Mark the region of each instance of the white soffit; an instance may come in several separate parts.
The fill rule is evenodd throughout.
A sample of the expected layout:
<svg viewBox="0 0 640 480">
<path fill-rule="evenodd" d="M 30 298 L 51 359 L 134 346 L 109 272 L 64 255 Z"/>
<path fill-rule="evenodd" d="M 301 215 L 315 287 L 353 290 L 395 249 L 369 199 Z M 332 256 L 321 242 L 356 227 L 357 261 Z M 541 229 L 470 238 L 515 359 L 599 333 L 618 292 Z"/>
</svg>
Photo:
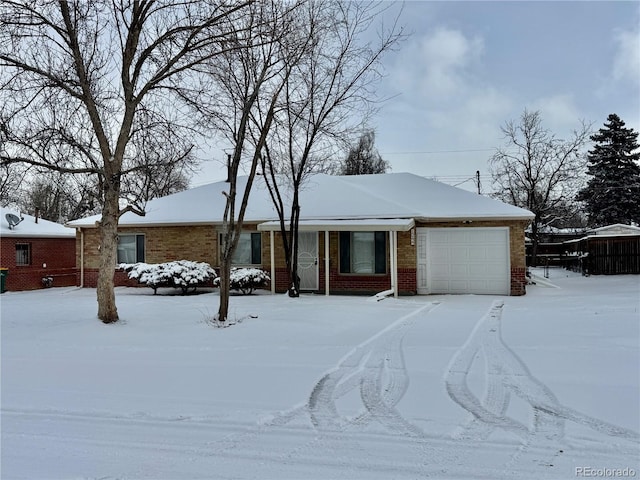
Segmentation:
<svg viewBox="0 0 640 480">
<path fill-rule="evenodd" d="M 352 219 L 348 220 L 344 219 L 333 220 L 329 219 L 321 219 L 319 220 L 300 220 L 298 227 L 299 231 L 407 231 L 414 227 L 415 223 L 413 219 Z M 280 221 L 270 221 L 258 224 L 258 230 L 263 231 L 280 231 Z M 289 229 L 288 223 L 286 228 Z"/>
</svg>

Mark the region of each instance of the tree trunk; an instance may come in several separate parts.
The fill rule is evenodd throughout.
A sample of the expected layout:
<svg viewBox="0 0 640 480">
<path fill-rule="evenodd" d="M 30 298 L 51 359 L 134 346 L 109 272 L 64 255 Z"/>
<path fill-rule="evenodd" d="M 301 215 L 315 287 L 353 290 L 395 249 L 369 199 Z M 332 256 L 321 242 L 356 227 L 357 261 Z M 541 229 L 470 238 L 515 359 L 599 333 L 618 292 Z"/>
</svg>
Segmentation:
<svg viewBox="0 0 640 480">
<path fill-rule="evenodd" d="M 290 285 L 288 293 L 289 297 L 296 298 L 300 296 L 300 279 L 298 273 L 298 254 L 299 250 L 298 233 L 299 217 L 300 207 L 298 203 L 297 187 L 293 187 L 297 189 L 294 195 L 292 209 L 292 219 L 290 227 L 291 235 L 291 251 L 289 267 L 289 277 Z"/>
<path fill-rule="evenodd" d="M 230 294 L 230 281 L 231 259 L 230 255 L 223 254 L 221 261 L 219 276 L 220 285 L 219 290 L 220 302 L 217 316 L 217 320 L 221 322 L 227 322 L 228 317 Z"/>
<path fill-rule="evenodd" d="M 100 234 L 101 241 L 100 246 L 100 261 L 97 288 L 98 318 L 104 323 L 110 323 L 117 322 L 119 318 L 115 301 L 114 282 L 114 275 L 117 258 L 117 230 L 119 213 L 118 202 L 118 194 L 117 190 L 113 188 L 109 188 L 105 194 L 104 206 L 101 223 Z"/>
<path fill-rule="evenodd" d="M 538 246 L 539 242 L 538 233 L 537 223 L 537 219 L 534 219 L 532 226 L 532 231 L 531 238 L 532 242 L 531 259 L 531 266 L 536 268 L 537 264 Z"/>
</svg>

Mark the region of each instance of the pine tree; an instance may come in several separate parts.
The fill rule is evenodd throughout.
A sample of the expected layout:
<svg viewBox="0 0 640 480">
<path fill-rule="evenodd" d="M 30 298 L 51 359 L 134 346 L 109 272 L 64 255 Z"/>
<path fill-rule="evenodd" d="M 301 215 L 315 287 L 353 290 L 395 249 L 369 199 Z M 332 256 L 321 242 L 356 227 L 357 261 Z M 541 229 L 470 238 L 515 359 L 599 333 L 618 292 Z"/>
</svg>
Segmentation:
<svg viewBox="0 0 640 480">
<path fill-rule="evenodd" d="M 618 223 L 627 224 L 640 224 L 640 147 L 638 143 L 638 132 L 634 132 L 632 128 L 625 128 L 625 123 L 615 114 L 610 114 L 602 129 L 590 137 L 594 144 L 593 149 L 588 152 L 588 173 L 591 177 L 584 189 L 579 192 L 577 200 L 585 202 L 586 209 L 589 219 L 589 225 L 595 227 Z"/>
</svg>

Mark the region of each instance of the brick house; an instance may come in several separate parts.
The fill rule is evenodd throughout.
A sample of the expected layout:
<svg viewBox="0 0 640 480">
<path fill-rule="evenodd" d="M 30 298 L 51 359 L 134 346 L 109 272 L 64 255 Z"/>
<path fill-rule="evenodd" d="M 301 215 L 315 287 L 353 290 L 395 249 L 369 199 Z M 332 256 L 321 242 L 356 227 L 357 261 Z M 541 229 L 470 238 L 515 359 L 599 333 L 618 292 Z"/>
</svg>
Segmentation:
<svg viewBox="0 0 640 480">
<path fill-rule="evenodd" d="M 5 208 L 0 208 L 0 267 L 9 269 L 5 286 L 8 291 L 32 290 L 44 287 L 43 278 L 48 277 L 52 279 L 51 286 L 71 286 L 76 285 L 76 256 L 75 251 L 76 245 L 74 229 L 30 215 L 21 215 L 22 219 L 17 225 L 13 226 L 8 222 L 8 215 L 14 215 L 17 220 L 21 217 L 16 212 Z"/>
<path fill-rule="evenodd" d="M 301 216 L 299 246 L 299 271 L 302 290 L 321 293 L 374 293 L 388 290 L 395 294 L 467 293 L 519 295 L 525 294 L 525 229 L 533 217 L 530 212 L 492 199 L 408 173 L 379 175 L 341 176 L 315 175 L 309 179 L 300 193 Z M 207 262 L 214 266 L 219 265 L 219 243 L 227 182 L 218 182 L 150 201 L 143 218 L 130 213 L 121 216 L 119 230 L 118 261 L 125 263 L 140 261 L 154 263 L 182 259 Z M 257 176 L 252 190 L 235 264 L 263 268 L 271 273 L 273 292 L 285 291 L 288 284 L 280 237 L 280 226 L 262 177 Z M 82 286 L 95 286 L 97 278 L 99 240 L 94 223 L 100 218 L 95 216 L 68 223 L 77 229 L 77 254 Z M 128 285 L 125 272 L 115 271 L 116 284 Z M 239 199 L 244 187 L 239 184 Z"/>
</svg>

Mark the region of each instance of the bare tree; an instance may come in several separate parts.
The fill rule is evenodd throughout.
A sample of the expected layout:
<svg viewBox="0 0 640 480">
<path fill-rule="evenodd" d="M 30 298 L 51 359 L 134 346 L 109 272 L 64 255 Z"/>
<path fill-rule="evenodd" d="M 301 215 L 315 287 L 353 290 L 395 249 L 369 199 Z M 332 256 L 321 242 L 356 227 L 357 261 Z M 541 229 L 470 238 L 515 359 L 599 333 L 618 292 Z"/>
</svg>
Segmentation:
<svg viewBox="0 0 640 480">
<path fill-rule="evenodd" d="M 562 207 L 573 202 L 577 188 L 577 182 L 584 173 L 585 163 L 583 149 L 589 138 L 591 126 L 583 122 L 578 130 L 574 131 L 570 139 L 566 140 L 559 139 L 547 129 L 543 128 L 541 116 L 538 111 L 531 112 L 525 109 L 520 118 L 519 122 L 509 121 L 502 128 L 506 141 L 505 146 L 497 149 L 491 160 L 491 169 L 497 197 L 508 203 L 530 210 L 535 216 L 531 226 L 531 239 L 533 243 L 532 260 L 534 267 L 537 262 L 538 231 L 542 227 L 549 225 L 561 215 Z"/>
<path fill-rule="evenodd" d="M 210 104 L 199 104 L 198 108 L 217 131 L 225 137 L 232 146 L 228 161 L 228 189 L 225 193 L 226 203 L 223 219 L 220 254 L 220 302 L 216 320 L 225 322 L 228 316 L 230 285 L 230 273 L 233 257 L 240 238 L 249 197 L 263 148 L 280 104 L 279 99 L 291 70 L 285 59 L 297 56 L 305 47 L 304 42 L 299 42 L 294 12 L 301 6 L 300 2 L 287 3 L 274 0 L 254 3 L 248 9 L 243 19 L 234 23 L 241 26 L 240 30 L 227 40 L 228 49 L 220 59 L 209 66 L 209 72 L 213 80 L 210 91 L 213 95 Z M 248 173 L 242 181 L 239 175 L 243 169 Z"/>
<path fill-rule="evenodd" d="M 19 204 L 25 176 L 28 176 L 28 167 L 21 165 L 4 165 L 0 165 L 0 205 L 5 206 Z"/>
<path fill-rule="evenodd" d="M 342 165 L 341 172 L 342 175 L 379 174 L 386 173 L 390 168 L 390 164 L 381 157 L 375 146 L 375 132 L 372 130 L 366 130 L 359 138 L 355 144 L 351 146 L 347 155 Z"/>
<path fill-rule="evenodd" d="M 299 201 L 300 191 L 309 175 L 326 169 L 328 160 L 332 159 L 354 130 L 359 129 L 374 109 L 376 81 L 380 78 L 381 60 L 384 54 L 396 47 L 403 37 L 402 30 L 394 23 L 391 28 L 380 32 L 376 41 L 366 41 L 365 36 L 370 33 L 377 20 L 386 7 L 379 4 L 320 0 L 307 3 L 305 9 L 298 12 L 303 16 L 300 33 L 311 41 L 303 56 L 291 63 L 292 69 L 283 93 L 283 104 L 276 121 L 276 125 L 264 150 L 262 169 L 278 214 L 289 279 L 289 296 L 299 296 L 300 282 L 298 274 L 298 230 L 301 208 Z M 283 188 L 288 190 L 290 199 L 285 200 Z"/>
<path fill-rule="evenodd" d="M 224 51 L 231 18 L 239 17 L 250 2 L 205 1 L 117 0 L 24 2 L 5 0 L 0 7 L 0 127 L 6 140 L 0 159 L 3 164 L 20 161 L 67 174 L 88 174 L 97 176 L 102 202 L 102 217 L 99 223 L 100 259 L 97 294 L 99 319 L 106 323 L 118 321 L 113 278 L 116 255 L 118 218 L 127 211 L 144 212 L 136 205 L 120 206 L 123 181 L 129 175 L 136 175 L 148 166 L 133 162 L 132 141 L 137 129 L 151 128 L 155 122 L 172 125 L 174 134 L 190 122 L 176 107 L 186 97 L 197 95 L 199 91 L 187 91 L 192 75 L 201 64 Z"/>
</svg>

